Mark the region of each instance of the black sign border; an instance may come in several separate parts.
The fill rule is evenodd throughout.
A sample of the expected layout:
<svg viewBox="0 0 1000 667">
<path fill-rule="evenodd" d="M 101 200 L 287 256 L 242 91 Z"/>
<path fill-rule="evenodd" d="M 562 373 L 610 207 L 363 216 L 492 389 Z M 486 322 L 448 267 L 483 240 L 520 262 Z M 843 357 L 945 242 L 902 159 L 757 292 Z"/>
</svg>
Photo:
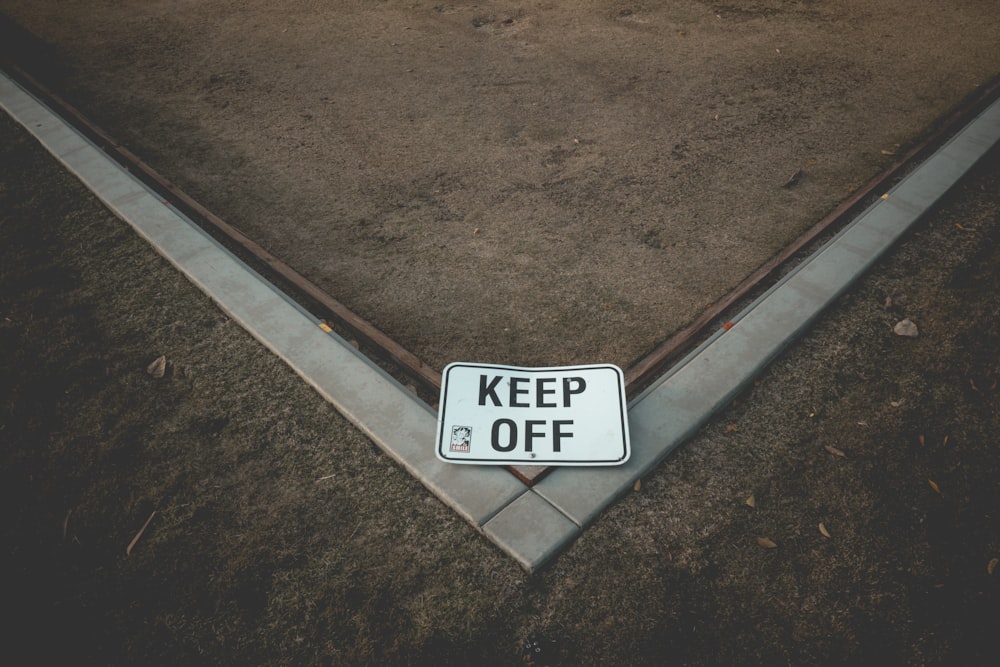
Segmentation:
<svg viewBox="0 0 1000 667">
<path fill-rule="evenodd" d="M 624 387 L 624 374 L 620 368 L 612 364 L 596 364 L 560 367 L 522 367 L 497 364 L 479 364 L 471 362 L 454 362 L 447 365 L 442 375 L 438 420 L 436 450 L 439 459 L 449 463 L 464 464 L 501 465 L 546 465 L 553 466 L 577 464 L 577 467 L 585 467 L 581 463 L 593 467 L 608 466 L 617 466 L 626 463 L 631 453 L 631 442 L 627 417 L 628 407 Z M 448 377 L 452 370 L 457 368 L 494 369 L 498 370 L 534 373 L 571 371 L 575 369 L 588 370 L 610 370 L 615 373 L 618 379 L 618 405 L 622 406 L 620 413 L 620 425 L 624 452 L 617 459 L 587 459 L 514 459 L 448 458 L 444 452 L 445 407 L 447 403 Z"/>
</svg>

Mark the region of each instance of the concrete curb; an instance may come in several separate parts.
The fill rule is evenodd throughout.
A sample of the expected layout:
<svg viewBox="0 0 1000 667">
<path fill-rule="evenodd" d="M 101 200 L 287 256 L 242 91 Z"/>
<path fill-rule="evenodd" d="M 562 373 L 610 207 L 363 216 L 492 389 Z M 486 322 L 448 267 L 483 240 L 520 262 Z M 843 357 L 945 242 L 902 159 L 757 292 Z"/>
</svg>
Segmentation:
<svg viewBox="0 0 1000 667">
<path fill-rule="evenodd" d="M 633 449 L 632 459 L 623 467 L 596 472 L 559 470 L 543 479 L 534 490 L 581 526 L 586 526 L 607 505 L 630 488 L 636 479 L 647 473 L 763 371 L 780 352 L 806 330 L 813 320 L 904 235 L 1000 138 L 1000 104 L 998 100 L 945 145 L 838 234 L 675 367 L 672 372 L 632 401 L 629 414 Z"/>
<path fill-rule="evenodd" d="M 223 309 L 290 366 L 353 423 L 427 487 L 530 572 L 552 559 L 606 508 L 692 434 L 756 376 L 917 221 L 1000 139 L 1000 101 L 994 102 L 955 137 L 824 246 L 687 357 L 667 375 L 632 401 L 629 412 L 633 456 L 627 464 L 612 468 L 559 468 L 530 489 L 503 468 L 452 465 L 435 459 L 436 416 L 423 402 L 282 294 L 6 76 L 0 76 L 0 106 L 31 133 L 118 216 L 128 223 Z"/>
</svg>

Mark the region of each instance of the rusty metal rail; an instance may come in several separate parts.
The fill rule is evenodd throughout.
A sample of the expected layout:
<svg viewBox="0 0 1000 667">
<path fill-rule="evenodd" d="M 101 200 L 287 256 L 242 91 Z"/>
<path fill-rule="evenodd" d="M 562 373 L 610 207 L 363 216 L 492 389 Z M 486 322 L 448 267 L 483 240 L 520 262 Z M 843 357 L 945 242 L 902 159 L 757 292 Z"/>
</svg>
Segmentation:
<svg viewBox="0 0 1000 667">
<path fill-rule="evenodd" d="M 315 316 L 333 323 L 333 327 L 357 339 L 377 356 L 399 368 L 405 375 L 418 382 L 428 391 L 438 392 L 441 382 L 441 375 L 372 324 L 358 315 L 238 229 L 200 204 L 93 123 L 82 113 L 17 65 L 8 65 L 8 71 L 21 84 L 135 176 L 194 221 L 247 255 L 273 280 L 276 276 L 297 293 L 292 296 L 308 302 Z"/>
<path fill-rule="evenodd" d="M 785 248 L 742 281 L 731 291 L 709 307 L 693 321 L 632 364 L 625 372 L 626 391 L 633 397 L 651 383 L 683 354 L 714 330 L 713 323 L 725 322 L 724 316 L 733 306 L 764 289 L 776 280 L 781 269 L 789 265 L 797 255 L 816 241 L 842 227 L 913 165 L 936 149 L 982 111 L 1000 95 L 1000 75 L 966 97 L 951 113 L 939 120 L 927 134 L 914 142 L 891 164 L 855 191 L 844 201 Z"/>
</svg>

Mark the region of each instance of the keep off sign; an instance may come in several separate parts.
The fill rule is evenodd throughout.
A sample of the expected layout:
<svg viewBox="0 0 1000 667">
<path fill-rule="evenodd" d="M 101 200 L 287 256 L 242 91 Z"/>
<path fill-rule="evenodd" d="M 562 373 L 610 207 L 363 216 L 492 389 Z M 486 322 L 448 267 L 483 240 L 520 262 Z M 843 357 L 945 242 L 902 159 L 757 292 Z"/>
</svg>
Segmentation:
<svg viewBox="0 0 1000 667">
<path fill-rule="evenodd" d="M 629 460 L 630 448 L 623 374 L 618 367 L 611 365 L 590 365 L 570 367 L 528 368 L 457 362 L 444 368 L 438 421 L 437 456 L 444 461 L 466 464 L 509 464 L 599 466 L 619 465 Z"/>
</svg>

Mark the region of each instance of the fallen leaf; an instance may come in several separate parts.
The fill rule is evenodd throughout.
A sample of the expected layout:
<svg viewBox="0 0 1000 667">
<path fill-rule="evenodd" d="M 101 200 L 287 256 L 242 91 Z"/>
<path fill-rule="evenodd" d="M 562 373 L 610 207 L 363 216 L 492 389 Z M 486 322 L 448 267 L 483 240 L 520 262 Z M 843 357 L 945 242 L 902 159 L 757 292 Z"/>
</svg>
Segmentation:
<svg viewBox="0 0 1000 667">
<path fill-rule="evenodd" d="M 750 496 L 746 498 L 745 503 L 748 507 L 755 508 L 756 503 L 754 494 L 751 494 Z"/>
<path fill-rule="evenodd" d="M 167 366 L 166 356 L 162 355 L 147 365 L 146 372 L 153 377 L 157 379 L 165 377 Z"/>
<path fill-rule="evenodd" d="M 831 538 L 831 536 L 824 524 L 825 523 L 820 522 L 818 525 L 819 531 L 823 536 L 827 538 Z"/>
<path fill-rule="evenodd" d="M 636 479 L 636 480 L 633 486 L 634 491 L 639 491 L 641 487 L 641 479 Z"/>
<path fill-rule="evenodd" d="M 728 424 L 725 429 L 725 432 L 728 433 L 735 432 L 738 428 L 736 424 L 732 423 L 734 424 Z"/>
<path fill-rule="evenodd" d="M 925 445 L 925 438 L 923 434 L 919 434 L 921 435 L 918 435 L 918 440 L 920 445 L 923 446 Z"/>
<path fill-rule="evenodd" d="M 765 537 L 757 537 L 757 541 L 759 545 L 763 548 L 768 549 L 772 549 L 777 548 L 777 544 L 769 538 Z"/>
<path fill-rule="evenodd" d="M 987 567 L 987 571 L 989 575 L 993 575 L 994 572 L 998 564 L 1000 564 L 1000 558 L 994 558 L 989 561 Z"/>
<path fill-rule="evenodd" d="M 932 480 L 928 479 L 928 482 L 931 487 L 936 493 L 941 494 L 941 492 L 939 487 L 937 483 L 936 483 Z"/>
<path fill-rule="evenodd" d="M 965 227 L 959 223 L 955 223 L 955 227 L 960 230 L 962 231 L 971 232 L 976 232 L 976 229 L 974 228 Z"/>
<path fill-rule="evenodd" d="M 945 435 L 943 439 L 942 445 L 945 446 L 947 445 L 949 440 L 949 436 L 947 435 Z"/>
<path fill-rule="evenodd" d="M 846 458 L 846 454 L 841 450 L 837 448 L 830 445 L 824 445 L 824 449 L 833 455 Z"/>
</svg>

